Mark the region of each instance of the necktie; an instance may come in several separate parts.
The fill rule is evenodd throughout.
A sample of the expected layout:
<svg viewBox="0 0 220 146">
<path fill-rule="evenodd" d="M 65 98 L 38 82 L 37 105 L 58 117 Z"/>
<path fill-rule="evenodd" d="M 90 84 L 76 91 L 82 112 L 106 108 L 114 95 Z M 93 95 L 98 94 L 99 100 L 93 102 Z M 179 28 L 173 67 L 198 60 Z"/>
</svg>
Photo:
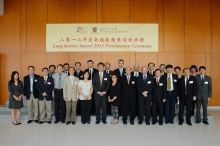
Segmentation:
<svg viewBox="0 0 220 146">
<path fill-rule="evenodd" d="M 186 78 L 186 79 L 185 92 L 186 95 L 188 92 L 188 78 Z"/>
<path fill-rule="evenodd" d="M 135 77 L 137 77 L 138 76 L 136 71 L 135 73 Z"/>
<path fill-rule="evenodd" d="M 130 79 L 130 78 L 131 77 L 127 76 L 128 85 L 129 85 Z"/>
<path fill-rule="evenodd" d="M 153 76 L 153 71 L 151 71 L 151 76 Z"/>
<path fill-rule="evenodd" d="M 204 77 L 202 76 L 201 80 L 202 82 L 202 87 L 204 83 Z"/>
<path fill-rule="evenodd" d="M 108 75 L 109 73 L 109 71 L 107 70 Z"/>
<path fill-rule="evenodd" d="M 77 77 L 79 77 L 79 71 L 77 71 Z"/>
<path fill-rule="evenodd" d="M 122 69 L 120 69 L 120 74 L 122 77 Z"/>
<path fill-rule="evenodd" d="M 158 77 L 156 80 L 156 85 L 158 85 Z"/>
<path fill-rule="evenodd" d="M 58 85 L 58 89 L 61 89 L 61 74 L 59 74 Z"/>
<path fill-rule="evenodd" d="M 168 82 L 167 86 L 168 90 L 171 90 L 171 82 L 170 73 L 168 76 Z"/>
<path fill-rule="evenodd" d="M 146 84 L 146 76 L 144 76 L 144 84 Z"/>
<path fill-rule="evenodd" d="M 103 76 L 102 78 L 102 73 L 100 71 L 100 87 L 102 87 L 102 80 Z"/>
<path fill-rule="evenodd" d="M 47 81 L 45 76 L 44 79 L 44 85 L 46 85 L 46 81 Z"/>
</svg>

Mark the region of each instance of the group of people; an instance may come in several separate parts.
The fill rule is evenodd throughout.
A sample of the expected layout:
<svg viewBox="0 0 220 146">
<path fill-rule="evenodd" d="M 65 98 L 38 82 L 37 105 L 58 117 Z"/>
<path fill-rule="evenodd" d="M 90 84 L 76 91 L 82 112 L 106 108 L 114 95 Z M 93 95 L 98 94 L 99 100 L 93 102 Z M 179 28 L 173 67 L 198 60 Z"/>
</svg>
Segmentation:
<svg viewBox="0 0 220 146">
<path fill-rule="evenodd" d="M 75 124 L 77 112 L 81 114 L 81 120 L 82 124 L 90 123 L 90 114 L 96 114 L 96 124 L 99 124 L 101 120 L 106 125 L 106 115 L 110 113 L 113 117 L 111 124 L 118 124 L 120 114 L 124 125 L 127 125 L 127 118 L 130 117 L 130 124 L 134 125 L 135 118 L 138 117 L 138 124 L 146 123 L 146 125 L 150 125 L 150 117 L 154 126 L 159 121 L 159 125 L 163 125 L 163 119 L 165 116 L 165 124 L 174 124 L 174 118 L 178 113 L 179 125 L 183 125 L 184 109 L 186 109 L 186 123 L 191 126 L 191 117 L 196 109 L 196 123 L 202 122 L 209 125 L 207 117 L 207 108 L 208 102 L 212 96 L 212 83 L 211 78 L 205 74 L 206 70 L 205 66 L 200 66 L 198 70 L 194 64 L 189 68 L 183 68 L 183 76 L 181 73 L 181 68 L 177 66 L 174 69 L 175 74 L 173 74 L 173 66 L 169 64 L 168 65 L 162 64 L 158 68 L 154 70 L 155 64 L 151 62 L 147 66 L 143 66 L 140 73 L 140 68 L 139 64 L 134 64 L 134 72 L 130 66 L 124 68 L 124 60 L 120 59 L 118 62 L 118 68 L 111 72 L 109 62 L 104 63 L 100 62 L 97 65 L 97 69 L 93 68 L 94 63 L 91 59 L 87 61 L 88 68 L 84 71 L 80 70 L 81 66 L 81 62 L 76 62 L 74 67 L 70 67 L 68 63 L 56 65 L 51 65 L 42 69 L 42 76 L 36 75 L 34 66 L 28 66 L 28 75 L 24 77 L 23 83 L 19 78 L 19 72 L 13 71 L 11 75 L 11 79 L 8 84 L 8 89 L 10 93 L 9 108 L 12 108 L 11 113 L 14 126 L 21 124 L 20 120 L 20 112 L 23 105 L 23 98 L 27 101 L 28 115 L 29 119 L 27 123 L 35 122 L 40 124 L 47 123 L 51 124 L 51 115 L 55 113 L 55 124 L 60 122 L 68 124 Z M 203 119 L 201 119 L 200 110 L 202 104 L 203 110 Z"/>
</svg>

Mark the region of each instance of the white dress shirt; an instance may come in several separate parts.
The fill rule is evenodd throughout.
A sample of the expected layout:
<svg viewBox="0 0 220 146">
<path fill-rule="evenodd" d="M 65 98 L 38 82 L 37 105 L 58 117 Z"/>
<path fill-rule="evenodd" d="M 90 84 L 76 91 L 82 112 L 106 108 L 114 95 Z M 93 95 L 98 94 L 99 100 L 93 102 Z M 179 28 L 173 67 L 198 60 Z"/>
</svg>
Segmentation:
<svg viewBox="0 0 220 146">
<path fill-rule="evenodd" d="M 137 77 L 139 76 L 139 72 L 134 71 L 134 76 Z"/>
<path fill-rule="evenodd" d="M 74 76 L 70 76 L 72 86 L 73 86 Z"/>
</svg>

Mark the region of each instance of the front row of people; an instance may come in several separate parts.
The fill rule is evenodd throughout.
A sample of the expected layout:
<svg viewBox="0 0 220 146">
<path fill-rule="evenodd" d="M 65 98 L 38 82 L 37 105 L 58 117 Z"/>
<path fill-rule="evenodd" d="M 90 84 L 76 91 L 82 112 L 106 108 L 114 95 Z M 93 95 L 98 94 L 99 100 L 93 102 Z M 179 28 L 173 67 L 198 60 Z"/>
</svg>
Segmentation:
<svg viewBox="0 0 220 146">
<path fill-rule="evenodd" d="M 200 106 L 203 105 L 203 123 L 208 124 L 207 119 L 207 104 L 211 97 L 211 78 L 205 75 L 206 68 L 204 66 L 200 67 L 200 75 L 195 77 L 190 75 L 190 71 L 187 67 L 183 71 L 185 75 L 178 79 L 177 75 L 172 74 L 172 65 L 166 65 L 167 74 L 162 75 L 160 69 L 156 69 L 154 73 L 154 77 L 148 74 L 148 67 L 142 67 L 142 75 L 136 77 L 131 74 L 131 67 L 125 67 L 125 75 L 121 75 L 120 81 L 118 81 L 118 75 L 114 74 L 110 75 L 104 72 L 104 65 L 101 61 L 97 66 L 99 71 L 93 75 L 92 80 L 89 80 L 90 74 L 86 70 L 83 74 L 83 81 L 74 76 L 75 68 L 73 67 L 69 67 L 69 76 L 61 71 L 63 70 L 63 65 L 58 65 L 58 73 L 53 75 L 53 78 L 48 76 L 48 68 L 42 68 L 43 76 L 41 77 L 33 73 L 34 71 L 34 66 L 28 66 L 29 76 L 24 77 L 24 88 L 22 81 L 19 80 L 19 73 L 15 71 L 12 72 L 11 79 L 8 84 L 8 89 L 10 93 L 9 108 L 12 109 L 11 113 L 14 125 L 20 125 L 20 109 L 23 107 L 22 96 L 30 102 L 34 104 L 35 109 L 34 116 L 29 108 L 28 113 L 29 119 L 28 124 L 34 121 L 43 124 L 44 122 L 51 123 L 52 103 L 53 97 L 55 100 L 55 113 L 56 121 L 53 123 L 57 123 L 60 121 L 69 125 L 70 123 L 75 124 L 76 118 L 76 113 L 77 101 L 80 100 L 81 114 L 81 121 L 83 124 L 90 123 L 91 95 L 94 94 L 96 120 L 96 124 L 99 124 L 101 120 L 106 125 L 106 116 L 107 102 L 110 102 L 112 114 L 114 119 L 110 124 L 117 124 L 119 119 L 119 111 L 121 106 L 123 124 L 127 125 L 127 118 L 130 114 L 130 124 L 134 126 L 134 120 L 136 116 L 136 105 L 138 105 L 138 124 L 143 124 L 145 114 L 146 125 L 150 125 L 150 118 L 152 115 L 152 124 L 154 125 L 158 122 L 157 115 L 159 115 L 159 125 L 163 125 L 163 118 L 165 112 L 165 123 L 173 124 L 176 99 L 179 101 L 179 125 L 182 125 L 184 121 L 183 117 L 184 111 L 184 106 L 186 106 L 186 123 L 191 126 L 191 112 L 192 102 L 196 100 L 197 106 L 196 119 L 196 123 L 201 123 Z M 39 104 L 40 121 L 38 121 L 38 102 Z M 62 109 L 62 114 L 60 111 L 60 106 Z M 102 115 L 100 117 L 100 110 Z"/>
</svg>

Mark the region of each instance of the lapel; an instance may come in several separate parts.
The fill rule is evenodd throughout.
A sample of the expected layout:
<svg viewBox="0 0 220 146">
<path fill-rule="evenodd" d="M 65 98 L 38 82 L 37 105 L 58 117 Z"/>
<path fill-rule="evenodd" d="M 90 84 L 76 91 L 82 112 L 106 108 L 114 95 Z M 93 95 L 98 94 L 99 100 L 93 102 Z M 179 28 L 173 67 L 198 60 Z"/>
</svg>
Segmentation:
<svg viewBox="0 0 220 146">
<path fill-rule="evenodd" d="M 199 85 L 202 85 L 201 76 L 200 75 L 196 77 L 198 82 L 199 82 Z M 205 80 L 205 75 L 204 77 L 204 82 Z"/>
</svg>

